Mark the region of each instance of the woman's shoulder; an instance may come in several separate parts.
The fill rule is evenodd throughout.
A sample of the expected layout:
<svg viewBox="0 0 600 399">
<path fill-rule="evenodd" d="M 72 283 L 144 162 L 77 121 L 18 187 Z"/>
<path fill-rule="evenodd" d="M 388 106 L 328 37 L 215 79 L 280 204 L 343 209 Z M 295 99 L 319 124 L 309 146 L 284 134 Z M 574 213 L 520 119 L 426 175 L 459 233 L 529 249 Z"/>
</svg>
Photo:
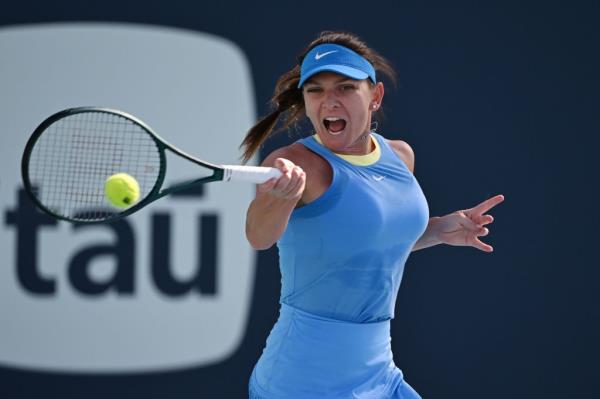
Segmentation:
<svg viewBox="0 0 600 399">
<path fill-rule="evenodd" d="M 385 139 L 388 143 L 396 153 L 404 162 L 412 173 L 414 170 L 415 159 L 415 155 L 413 150 L 409 144 L 405 141 L 401 140 L 393 140 Z"/>
<path fill-rule="evenodd" d="M 306 170 L 311 168 L 323 166 L 322 164 L 327 164 L 325 160 L 314 152 L 309 149 L 305 146 L 298 142 L 293 143 L 279 148 L 270 153 L 260 165 L 267 166 L 273 166 L 276 159 L 279 158 L 283 158 L 287 159 Z"/>
</svg>

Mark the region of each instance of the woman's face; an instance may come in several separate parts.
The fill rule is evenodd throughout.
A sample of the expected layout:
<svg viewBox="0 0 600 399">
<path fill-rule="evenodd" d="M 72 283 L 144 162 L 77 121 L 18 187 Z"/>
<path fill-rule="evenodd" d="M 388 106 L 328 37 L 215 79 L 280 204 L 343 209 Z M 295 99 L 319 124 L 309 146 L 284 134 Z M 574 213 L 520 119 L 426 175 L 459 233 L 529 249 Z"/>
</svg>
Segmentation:
<svg viewBox="0 0 600 399">
<path fill-rule="evenodd" d="M 346 154 L 365 154 L 370 152 L 370 140 L 365 140 L 370 132 L 371 118 L 372 112 L 379 108 L 383 95 L 383 86 L 381 82 L 373 85 L 366 80 L 354 80 L 339 74 L 327 72 L 322 72 L 310 78 L 303 86 L 303 94 L 306 112 L 323 144 L 335 152 Z"/>
</svg>

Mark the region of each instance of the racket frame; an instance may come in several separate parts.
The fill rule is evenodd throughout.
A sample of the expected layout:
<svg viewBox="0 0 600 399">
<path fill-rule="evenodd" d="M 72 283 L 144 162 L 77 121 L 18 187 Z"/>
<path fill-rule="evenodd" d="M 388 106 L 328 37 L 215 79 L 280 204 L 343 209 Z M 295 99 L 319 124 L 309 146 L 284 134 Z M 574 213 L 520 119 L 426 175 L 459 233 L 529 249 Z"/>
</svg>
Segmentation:
<svg viewBox="0 0 600 399">
<path fill-rule="evenodd" d="M 25 147 L 21 163 L 21 172 L 25 190 L 36 206 L 53 217 L 74 223 L 91 224 L 111 222 L 127 216 L 139 210 L 149 204 L 169 194 L 209 182 L 220 181 L 224 179 L 224 168 L 220 166 L 199 159 L 190 155 L 170 144 L 153 131 L 146 123 L 131 114 L 118 110 L 110 108 L 88 106 L 65 109 L 52 115 L 46 119 L 34 130 Z M 82 113 L 103 113 L 117 115 L 133 122 L 143 129 L 153 140 L 157 146 L 160 159 L 160 169 L 155 184 L 148 194 L 133 206 L 123 210 L 114 209 L 116 213 L 104 219 L 90 220 L 84 220 L 74 219 L 58 214 L 47 207 L 38 199 L 33 186 L 29 178 L 29 162 L 34 146 L 43 133 L 54 123 L 60 119 Z M 213 171 L 212 175 L 183 182 L 161 189 L 167 172 L 166 149 L 187 160 Z"/>
</svg>

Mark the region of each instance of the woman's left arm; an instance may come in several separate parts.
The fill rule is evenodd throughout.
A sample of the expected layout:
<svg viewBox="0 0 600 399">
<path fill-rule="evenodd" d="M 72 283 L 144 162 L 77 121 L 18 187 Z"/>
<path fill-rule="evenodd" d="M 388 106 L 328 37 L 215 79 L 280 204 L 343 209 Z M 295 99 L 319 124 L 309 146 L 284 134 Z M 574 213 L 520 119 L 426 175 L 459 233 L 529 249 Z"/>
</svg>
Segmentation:
<svg viewBox="0 0 600 399">
<path fill-rule="evenodd" d="M 480 241 L 479 237 L 485 236 L 489 233 L 489 229 L 484 226 L 493 222 L 494 218 L 490 215 L 485 213 L 495 206 L 504 201 L 504 195 L 496 195 L 469 209 L 456 211 L 450 214 L 440 217 L 434 217 L 430 218 L 426 230 L 414 245 L 412 251 L 418 250 L 440 244 L 446 244 L 456 246 L 471 246 L 486 252 L 493 252 L 493 247 Z"/>
<path fill-rule="evenodd" d="M 489 210 L 503 201 L 504 195 L 496 195 L 469 209 L 456 211 L 445 216 L 430 218 L 426 230 L 413 246 L 413 251 L 441 244 L 446 244 L 456 246 L 472 246 L 486 252 L 493 252 L 493 247 L 480 241 L 478 237 L 486 236 L 489 232 L 488 228 L 483 227 L 493 222 L 493 216 L 484 214 Z M 400 158 L 404 161 L 409 170 L 414 174 L 415 154 L 411 147 L 405 141 L 399 140 L 387 140 Z"/>
</svg>

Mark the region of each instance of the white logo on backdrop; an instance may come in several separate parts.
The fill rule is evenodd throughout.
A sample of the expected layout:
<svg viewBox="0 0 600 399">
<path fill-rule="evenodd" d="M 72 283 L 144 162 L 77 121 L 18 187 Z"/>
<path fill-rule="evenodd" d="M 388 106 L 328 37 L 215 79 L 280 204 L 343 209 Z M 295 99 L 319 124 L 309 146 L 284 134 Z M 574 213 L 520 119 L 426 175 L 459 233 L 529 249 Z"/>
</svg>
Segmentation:
<svg viewBox="0 0 600 399">
<path fill-rule="evenodd" d="M 255 117 L 253 93 L 247 60 L 235 45 L 216 36 L 167 28 L 120 24 L 51 24 L 0 28 L 0 88 L 0 230 L 0 365 L 39 370 L 92 373 L 149 371 L 210 364 L 228 358 L 239 346 L 245 333 L 254 279 L 254 253 L 244 239 L 244 213 L 255 188 L 249 184 L 214 183 L 191 195 L 164 198 L 119 224 L 77 228 L 65 222 L 58 223 L 33 210 L 20 192 L 20 157 L 29 134 L 47 116 L 66 107 L 93 105 L 121 109 L 143 119 L 161 136 L 186 152 L 216 163 L 238 163 L 238 144 Z M 192 177 L 199 171 L 195 165 L 168 159 L 167 182 Z"/>
</svg>

